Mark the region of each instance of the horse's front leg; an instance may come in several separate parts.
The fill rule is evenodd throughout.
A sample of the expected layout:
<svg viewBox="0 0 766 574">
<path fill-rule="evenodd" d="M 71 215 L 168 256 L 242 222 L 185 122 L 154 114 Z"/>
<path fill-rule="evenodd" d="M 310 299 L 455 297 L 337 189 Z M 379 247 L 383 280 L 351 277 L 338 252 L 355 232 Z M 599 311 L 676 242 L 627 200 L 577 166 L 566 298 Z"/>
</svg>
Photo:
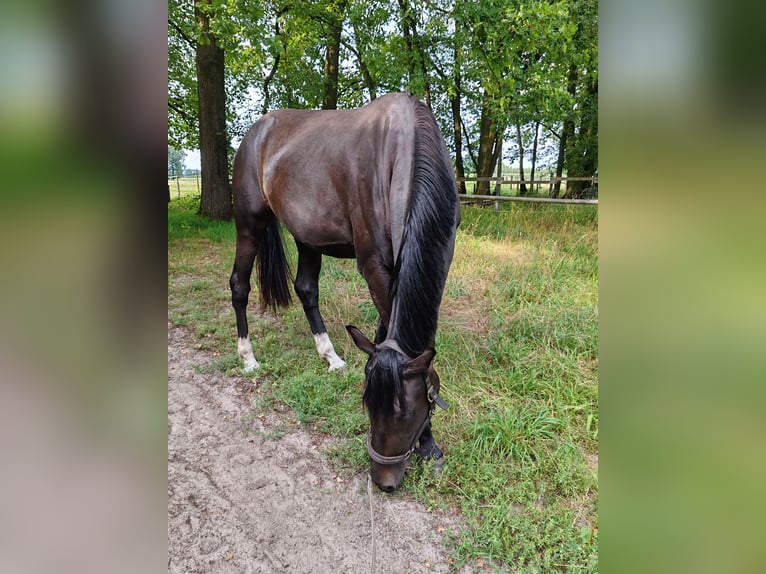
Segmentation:
<svg viewBox="0 0 766 574">
<path fill-rule="evenodd" d="M 337 370 L 346 367 L 346 363 L 338 356 L 328 335 L 318 305 L 318 280 L 321 267 L 321 254 L 311 249 L 302 243 L 296 242 L 298 250 L 298 267 L 294 287 L 296 293 L 301 301 L 312 333 L 314 337 L 318 354 L 329 363 L 329 371 Z"/>
<path fill-rule="evenodd" d="M 419 445 L 415 452 L 420 457 L 426 459 L 438 460 L 444 456 L 442 451 L 433 438 L 430 420 L 426 425 L 419 439 Z"/>
</svg>

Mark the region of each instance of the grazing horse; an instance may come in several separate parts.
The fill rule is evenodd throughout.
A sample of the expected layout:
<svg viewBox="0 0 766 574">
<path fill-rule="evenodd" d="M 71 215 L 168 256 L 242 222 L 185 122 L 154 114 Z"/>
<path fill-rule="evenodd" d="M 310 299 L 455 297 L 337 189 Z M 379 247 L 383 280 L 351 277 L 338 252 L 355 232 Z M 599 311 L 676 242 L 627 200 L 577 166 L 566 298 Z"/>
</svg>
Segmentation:
<svg viewBox="0 0 766 574">
<path fill-rule="evenodd" d="M 258 367 L 248 335 L 246 312 L 252 268 L 257 255 L 257 273 L 263 305 L 274 308 L 289 305 L 288 271 L 280 231 L 280 222 L 291 232 L 297 244 L 298 264 L 294 287 L 303 307 L 319 353 L 333 370 L 346 366 L 330 342 L 318 305 L 318 284 L 322 255 L 357 259 L 357 268 L 365 279 L 380 317 L 373 342 L 354 326 L 346 327 L 356 346 L 368 355 L 363 398 L 370 420 L 367 442 L 372 480 L 387 492 L 399 486 L 413 451 L 424 457 L 439 458 L 443 455 L 432 436 L 430 421 L 435 405 L 447 406 L 439 396 L 440 381 L 433 365 L 438 313 L 453 251 L 460 215 L 456 184 L 448 150 L 431 110 L 416 98 L 403 93 L 386 95 L 357 110 L 276 110 L 259 119 L 244 137 L 233 163 L 234 214 L 237 233 L 235 261 L 230 283 L 238 333 L 238 351 L 247 371 Z"/>
</svg>

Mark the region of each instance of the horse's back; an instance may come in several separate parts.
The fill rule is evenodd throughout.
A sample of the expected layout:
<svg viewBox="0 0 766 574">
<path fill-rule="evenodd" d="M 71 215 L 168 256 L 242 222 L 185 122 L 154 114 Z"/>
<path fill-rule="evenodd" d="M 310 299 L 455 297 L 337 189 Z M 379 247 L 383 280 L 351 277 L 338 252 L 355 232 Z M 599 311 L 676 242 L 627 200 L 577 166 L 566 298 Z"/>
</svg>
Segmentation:
<svg viewBox="0 0 766 574">
<path fill-rule="evenodd" d="M 410 97 L 405 94 L 392 94 L 380 98 L 361 108 L 350 110 L 275 110 L 262 117 L 251 129 L 243 140 L 235 162 L 235 197 L 238 182 L 250 182 L 249 188 L 258 188 L 260 198 L 239 203 L 246 205 L 261 202 L 281 220 L 298 241 L 319 248 L 349 253 L 343 246 L 355 246 L 358 242 L 390 240 L 392 220 L 395 236 L 404 219 L 411 185 L 414 142 L 414 119 Z"/>
</svg>

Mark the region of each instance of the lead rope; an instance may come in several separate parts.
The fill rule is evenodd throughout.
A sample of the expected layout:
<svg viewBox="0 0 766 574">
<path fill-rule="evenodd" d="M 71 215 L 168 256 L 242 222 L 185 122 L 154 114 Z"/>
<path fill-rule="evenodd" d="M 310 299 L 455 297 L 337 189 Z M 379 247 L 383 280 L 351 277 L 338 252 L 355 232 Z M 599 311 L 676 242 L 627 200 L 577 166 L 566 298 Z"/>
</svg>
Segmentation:
<svg viewBox="0 0 766 574">
<path fill-rule="evenodd" d="M 375 529 L 373 508 L 372 489 L 372 483 L 371 476 L 368 472 L 368 478 L 367 485 L 369 501 L 371 524 L 371 559 L 370 570 L 371 574 L 374 574 L 375 570 L 375 555 L 376 551 L 375 536 Z"/>
</svg>

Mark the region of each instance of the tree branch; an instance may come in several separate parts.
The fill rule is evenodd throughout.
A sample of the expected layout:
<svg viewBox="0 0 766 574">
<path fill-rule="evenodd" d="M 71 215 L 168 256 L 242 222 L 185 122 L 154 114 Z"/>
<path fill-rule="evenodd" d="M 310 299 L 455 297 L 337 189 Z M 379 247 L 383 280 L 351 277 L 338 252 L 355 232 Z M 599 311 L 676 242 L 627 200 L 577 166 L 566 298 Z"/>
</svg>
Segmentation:
<svg viewBox="0 0 766 574">
<path fill-rule="evenodd" d="M 446 81 L 448 78 L 447 79 L 447 74 L 438 66 L 433 58 L 428 57 L 429 62 L 434 69 L 441 78 Z"/>
<path fill-rule="evenodd" d="M 431 1 L 426 0 L 426 1 L 422 2 L 427 6 L 435 11 L 447 16 L 453 17 L 453 11 L 448 10 L 440 7 L 436 5 Z"/>
<path fill-rule="evenodd" d="M 544 123 L 545 122 L 539 121 L 540 125 L 544 128 L 550 131 L 557 139 L 561 139 L 561 134 L 557 133 L 553 128 Z"/>
<path fill-rule="evenodd" d="M 264 100 L 262 110 L 262 114 L 267 114 L 270 101 L 269 87 L 278 69 L 281 58 L 281 52 L 278 52 L 274 57 L 274 61 L 270 72 L 263 82 Z M 274 29 L 275 37 L 280 37 L 281 30 L 280 29 L 279 20 L 282 15 L 288 11 L 288 6 L 285 6 L 277 10 L 275 17 Z M 283 47 L 283 51 L 285 50 L 284 39 L 282 37 Z"/>
<path fill-rule="evenodd" d="M 168 25 L 172 27 L 179 35 L 191 48 L 196 50 L 197 46 L 197 42 L 187 35 L 179 25 L 172 21 L 173 20 L 168 19 Z"/>
<path fill-rule="evenodd" d="M 184 121 L 188 124 L 193 124 L 194 122 L 184 110 L 180 107 L 172 102 L 173 101 L 168 100 L 168 109 L 172 110 L 181 116 Z"/>
</svg>

